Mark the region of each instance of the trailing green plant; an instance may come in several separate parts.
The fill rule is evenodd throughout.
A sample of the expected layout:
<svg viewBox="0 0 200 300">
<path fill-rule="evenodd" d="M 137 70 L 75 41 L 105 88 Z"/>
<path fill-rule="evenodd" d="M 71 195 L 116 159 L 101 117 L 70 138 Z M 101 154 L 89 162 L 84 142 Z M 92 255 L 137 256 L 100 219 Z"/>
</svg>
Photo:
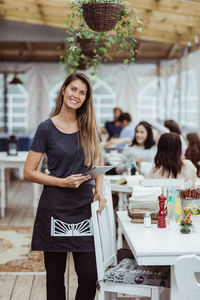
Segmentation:
<svg viewBox="0 0 200 300">
<path fill-rule="evenodd" d="M 80 60 L 84 61 L 87 69 L 92 66 L 96 69 L 103 61 L 111 60 L 111 58 L 108 53 L 109 49 L 114 45 L 116 46 L 116 51 L 119 53 L 126 51 L 128 58 L 123 60 L 123 64 L 134 64 L 135 59 L 134 57 L 136 52 L 135 47 L 136 41 L 134 37 L 135 30 L 140 31 L 142 22 L 136 14 L 136 11 L 127 7 L 123 0 L 72 0 L 70 10 L 67 14 L 65 23 L 67 26 L 65 41 L 66 47 L 65 53 L 61 60 L 65 65 L 67 72 L 76 71 L 79 67 Z M 96 32 L 88 28 L 88 27 L 84 20 L 83 15 L 82 4 L 91 3 L 99 3 L 97 2 L 112 3 L 117 3 L 121 5 L 121 12 L 119 20 L 117 24 L 113 30 L 109 32 Z M 87 55 L 81 48 L 80 43 L 80 39 L 84 39 L 93 40 L 94 45 L 94 49 L 92 49 L 93 55 Z M 138 24 L 136 29 L 133 24 L 135 20 Z"/>
</svg>

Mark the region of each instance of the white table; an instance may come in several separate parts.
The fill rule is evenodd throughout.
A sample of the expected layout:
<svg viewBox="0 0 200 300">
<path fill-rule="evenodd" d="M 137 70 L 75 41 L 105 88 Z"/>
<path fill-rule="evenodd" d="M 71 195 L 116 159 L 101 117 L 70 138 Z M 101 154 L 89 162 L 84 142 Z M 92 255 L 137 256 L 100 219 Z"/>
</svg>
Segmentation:
<svg viewBox="0 0 200 300">
<path fill-rule="evenodd" d="M 1 196 L 0 203 L 1 213 L 1 217 L 5 217 L 6 199 L 6 186 L 5 169 L 10 168 L 16 168 L 20 170 L 22 175 L 24 164 L 26 160 L 28 153 L 27 151 L 23 152 L 24 151 L 20 151 L 16 156 L 7 155 L 7 152 L 0 152 L 0 177 L 1 183 L 0 181 L 1 187 Z M 38 199 L 38 185 L 34 183 L 33 186 L 33 198 L 34 216 L 36 210 Z"/>
<path fill-rule="evenodd" d="M 117 211 L 119 224 L 130 248 L 134 255 L 139 265 L 171 265 L 171 277 L 170 300 L 184 300 L 184 298 L 180 295 L 177 287 L 175 278 L 174 273 L 174 264 L 176 260 L 179 256 L 193 254 L 200 255 L 200 233 L 181 234 L 179 230 L 163 229 L 158 229 L 156 224 L 149 228 L 145 228 L 143 224 L 139 224 L 131 223 L 130 219 L 125 211 Z"/>
</svg>

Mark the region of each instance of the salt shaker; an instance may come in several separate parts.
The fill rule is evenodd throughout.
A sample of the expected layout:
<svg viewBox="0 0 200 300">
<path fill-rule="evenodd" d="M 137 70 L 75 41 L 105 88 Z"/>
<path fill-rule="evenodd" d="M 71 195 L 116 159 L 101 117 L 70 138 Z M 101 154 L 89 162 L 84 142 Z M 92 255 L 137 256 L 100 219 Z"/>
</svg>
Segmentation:
<svg viewBox="0 0 200 300">
<path fill-rule="evenodd" d="M 150 216 L 151 213 L 150 212 L 146 212 L 145 214 L 144 221 L 144 227 L 147 228 L 151 227 L 151 214 Z"/>
</svg>

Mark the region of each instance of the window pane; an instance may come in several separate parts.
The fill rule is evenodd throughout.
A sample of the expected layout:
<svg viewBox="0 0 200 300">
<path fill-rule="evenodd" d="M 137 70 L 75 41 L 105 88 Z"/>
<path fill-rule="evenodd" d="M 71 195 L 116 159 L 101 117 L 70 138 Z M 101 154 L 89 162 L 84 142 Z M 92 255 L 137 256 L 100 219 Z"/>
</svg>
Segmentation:
<svg viewBox="0 0 200 300">
<path fill-rule="evenodd" d="M 108 93 L 109 93 L 103 85 L 98 86 L 95 90 L 94 88 L 94 94 L 99 95 L 108 95 Z"/>
<path fill-rule="evenodd" d="M 13 117 L 13 122 L 24 122 L 25 121 L 25 117 Z"/>
<path fill-rule="evenodd" d="M 100 111 L 101 113 L 105 113 L 111 115 L 112 115 L 113 109 L 109 107 L 101 107 Z"/>
<path fill-rule="evenodd" d="M 101 103 L 104 104 L 113 104 L 113 98 L 102 98 Z"/>
<path fill-rule="evenodd" d="M 14 127 L 13 129 L 13 133 L 25 133 L 25 128 L 21 127 Z"/>
<path fill-rule="evenodd" d="M 24 103 L 26 101 L 25 98 L 14 98 L 13 101 L 13 103 L 17 103 L 16 104 L 20 103 Z"/>
<path fill-rule="evenodd" d="M 23 107 L 13 107 L 13 113 L 21 112 L 24 113 L 25 112 L 25 108 Z"/>
</svg>

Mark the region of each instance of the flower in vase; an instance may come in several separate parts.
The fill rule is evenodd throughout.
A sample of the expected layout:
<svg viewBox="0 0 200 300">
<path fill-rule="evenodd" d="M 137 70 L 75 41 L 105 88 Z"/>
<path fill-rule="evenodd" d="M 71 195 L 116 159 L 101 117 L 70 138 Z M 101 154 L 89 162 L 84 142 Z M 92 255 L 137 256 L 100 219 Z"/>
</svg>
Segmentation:
<svg viewBox="0 0 200 300">
<path fill-rule="evenodd" d="M 181 228 L 180 229 L 181 233 L 189 233 L 192 229 L 193 227 L 191 219 L 190 219 L 192 214 L 191 213 L 190 209 L 183 209 L 182 216 L 182 220 L 181 218 L 180 224 Z"/>
</svg>

